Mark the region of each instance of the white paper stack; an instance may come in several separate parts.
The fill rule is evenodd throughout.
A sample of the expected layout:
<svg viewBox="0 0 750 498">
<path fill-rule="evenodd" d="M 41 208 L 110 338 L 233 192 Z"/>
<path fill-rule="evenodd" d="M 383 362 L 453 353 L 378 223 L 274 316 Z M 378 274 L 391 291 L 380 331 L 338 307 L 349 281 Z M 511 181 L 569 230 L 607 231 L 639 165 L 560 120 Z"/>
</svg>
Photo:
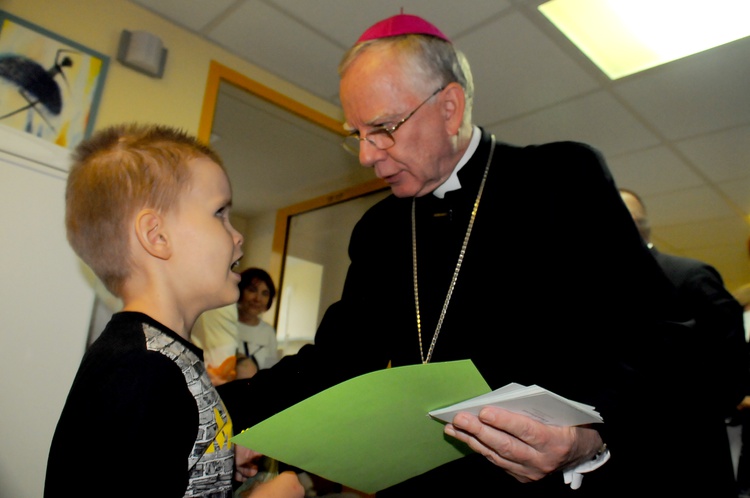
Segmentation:
<svg viewBox="0 0 750 498">
<path fill-rule="evenodd" d="M 523 414 L 548 425 L 571 426 L 604 422 L 594 407 L 565 398 L 536 385 L 528 386 L 512 383 L 491 392 L 444 408 L 429 411 L 429 416 L 445 422 L 452 422 L 454 416 L 459 412 L 467 412 L 477 415 L 482 408 L 489 405 L 496 406 L 517 413 Z"/>
</svg>

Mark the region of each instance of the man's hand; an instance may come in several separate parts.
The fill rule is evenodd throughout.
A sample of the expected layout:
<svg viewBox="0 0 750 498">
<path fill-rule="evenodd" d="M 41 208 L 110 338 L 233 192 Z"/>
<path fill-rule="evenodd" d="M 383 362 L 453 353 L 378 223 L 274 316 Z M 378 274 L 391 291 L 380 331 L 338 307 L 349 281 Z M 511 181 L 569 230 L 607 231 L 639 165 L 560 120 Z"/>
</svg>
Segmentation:
<svg viewBox="0 0 750 498">
<path fill-rule="evenodd" d="M 488 406 L 481 410 L 478 417 L 465 412 L 458 413 L 454 418 L 452 423 L 445 426 L 444 433 L 468 444 L 471 449 L 483 455 L 494 464 L 502 468 L 520 482 L 528 482 L 540 480 L 550 473 L 569 468 L 592 458 L 602 446 L 602 439 L 596 430 L 584 426 L 566 427 L 546 425 L 523 415 L 518 414 L 496 407 Z"/>
</svg>

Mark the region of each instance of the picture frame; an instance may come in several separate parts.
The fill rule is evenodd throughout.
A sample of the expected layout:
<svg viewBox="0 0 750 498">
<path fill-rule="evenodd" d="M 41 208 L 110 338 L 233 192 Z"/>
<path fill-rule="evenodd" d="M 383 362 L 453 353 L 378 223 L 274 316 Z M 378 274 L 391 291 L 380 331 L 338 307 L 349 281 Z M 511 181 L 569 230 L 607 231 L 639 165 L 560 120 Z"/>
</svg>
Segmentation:
<svg viewBox="0 0 750 498">
<path fill-rule="evenodd" d="M 73 148 L 82 140 L 90 136 L 94 125 L 109 65 L 109 57 L 0 9 L 0 123 L 23 131 L 66 148 Z"/>
</svg>

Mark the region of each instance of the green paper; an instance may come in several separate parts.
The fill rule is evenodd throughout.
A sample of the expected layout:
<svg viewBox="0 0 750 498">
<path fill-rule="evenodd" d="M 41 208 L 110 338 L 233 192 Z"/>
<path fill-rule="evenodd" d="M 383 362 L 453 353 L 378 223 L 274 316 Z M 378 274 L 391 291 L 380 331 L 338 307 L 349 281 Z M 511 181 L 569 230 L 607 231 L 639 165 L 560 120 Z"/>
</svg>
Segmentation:
<svg viewBox="0 0 750 498">
<path fill-rule="evenodd" d="M 491 391 L 489 387 L 470 359 L 457 361 L 398 367 L 372 372 L 349 380 L 315 395 L 236 435 L 231 441 L 288 464 L 366 493 L 374 493 L 470 453 L 468 446 L 443 434 L 444 424 L 429 417 L 427 412 Z"/>
</svg>

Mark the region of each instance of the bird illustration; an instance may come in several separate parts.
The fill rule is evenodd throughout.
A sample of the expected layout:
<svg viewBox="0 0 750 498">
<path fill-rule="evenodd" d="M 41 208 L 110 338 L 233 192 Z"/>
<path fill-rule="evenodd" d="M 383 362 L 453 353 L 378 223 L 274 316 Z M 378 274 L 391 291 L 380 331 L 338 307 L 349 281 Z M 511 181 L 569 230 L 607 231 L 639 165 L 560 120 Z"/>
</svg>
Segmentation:
<svg viewBox="0 0 750 498">
<path fill-rule="evenodd" d="M 26 100 L 27 104 L 4 115 L 0 116 L 1 120 L 27 110 L 32 109 L 39 114 L 48 126 L 54 130 L 54 127 L 48 119 L 47 114 L 54 116 L 59 115 L 63 105 L 60 87 L 56 80 L 57 76 L 61 77 L 67 85 L 67 80 L 64 73 L 64 69 L 73 66 L 73 59 L 66 53 L 78 53 L 65 49 L 59 49 L 56 55 L 54 64 L 50 69 L 46 69 L 37 62 L 25 56 L 16 54 L 0 54 L 0 78 L 17 87 L 20 95 Z"/>
</svg>

